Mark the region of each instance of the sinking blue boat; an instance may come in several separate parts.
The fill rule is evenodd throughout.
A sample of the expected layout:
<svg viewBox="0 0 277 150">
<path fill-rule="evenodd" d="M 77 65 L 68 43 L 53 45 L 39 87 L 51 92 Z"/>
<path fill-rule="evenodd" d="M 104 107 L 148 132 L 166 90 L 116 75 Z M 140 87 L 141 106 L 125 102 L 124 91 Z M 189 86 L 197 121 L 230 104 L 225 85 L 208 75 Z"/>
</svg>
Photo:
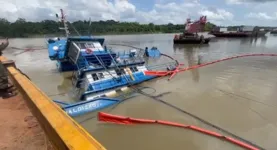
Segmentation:
<svg viewBox="0 0 277 150">
<path fill-rule="evenodd" d="M 66 104 L 63 102 L 55 100 L 56 103 L 62 103 L 62 109 L 68 113 L 66 114 L 68 114 L 73 117 L 79 116 L 87 113 L 92 112 L 103 109 L 104 108 L 111 106 L 119 102 L 121 100 L 117 99 L 110 98 L 104 97 L 100 98 L 99 98 L 92 100 L 86 101 L 82 101 L 77 103 L 71 104 Z"/>
<path fill-rule="evenodd" d="M 81 93 L 79 96 L 80 100 L 85 102 L 79 102 L 75 104 L 65 105 L 67 104 L 56 101 L 66 112 L 72 116 L 98 110 L 114 104 L 118 102 L 118 100 L 112 99 L 108 99 L 108 97 L 113 97 L 118 93 L 126 90 L 129 86 L 141 83 L 154 78 L 157 76 L 148 76 L 144 74 L 144 71 L 149 71 L 154 69 L 155 67 L 145 66 L 145 61 L 144 59 L 145 51 L 133 49 L 128 51 L 115 52 L 109 49 L 104 46 L 104 38 L 95 38 L 91 36 L 87 36 L 69 37 L 64 16 L 62 16 L 62 22 L 65 24 L 63 29 L 65 29 L 67 37 L 64 39 L 56 38 L 47 40 L 49 58 L 54 61 L 57 61 L 57 66 L 60 71 L 75 71 L 72 80 L 74 88 L 78 88 Z M 154 47 L 146 51 L 148 53 L 147 57 L 159 57 L 161 54 L 158 49 Z"/>
</svg>

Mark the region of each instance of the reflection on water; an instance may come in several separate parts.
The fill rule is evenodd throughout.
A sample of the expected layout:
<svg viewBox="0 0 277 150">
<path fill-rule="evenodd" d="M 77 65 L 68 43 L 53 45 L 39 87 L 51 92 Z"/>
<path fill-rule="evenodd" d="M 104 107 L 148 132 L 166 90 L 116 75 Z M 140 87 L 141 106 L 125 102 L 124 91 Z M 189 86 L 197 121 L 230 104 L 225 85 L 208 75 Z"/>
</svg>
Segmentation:
<svg viewBox="0 0 277 150">
<path fill-rule="evenodd" d="M 240 44 L 243 45 L 244 45 L 258 46 L 256 45 L 261 46 L 265 45 L 268 38 L 267 36 L 263 37 L 251 38 L 242 38 Z"/>
<path fill-rule="evenodd" d="M 166 92 L 172 92 L 159 98 L 168 102 L 200 117 L 212 123 L 270 150 L 277 149 L 276 139 L 277 137 L 277 118 L 276 120 L 277 108 L 276 94 L 277 86 L 277 58 L 273 57 L 253 57 L 247 58 L 236 59 L 215 64 L 205 67 L 180 73 L 170 81 L 165 78 L 160 78 L 146 82 L 140 85 L 153 88 L 156 92 L 152 95 L 157 95 Z M 108 149 L 117 150 L 125 149 L 140 150 L 157 149 L 161 150 L 174 149 L 205 150 L 226 150 L 241 149 L 236 146 L 204 135 L 187 130 L 152 125 L 124 126 L 99 123 L 95 117 L 96 113 L 90 113 L 83 116 L 74 118 L 81 123 L 81 125 Z M 147 35 L 138 35 L 104 36 L 107 43 L 126 43 L 130 45 L 142 48 L 156 46 L 164 53 L 174 57 L 187 66 L 191 66 L 231 56 L 249 53 L 276 53 L 277 45 L 277 37 L 273 35 L 268 35 L 267 37 L 254 39 L 248 38 L 237 39 L 215 38 L 207 45 L 173 45 L 173 40 L 174 34 L 151 34 Z M 46 50 L 23 53 L 19 55 L 12 55 L 20 51 L 12 49 L 7 49 L 4 53 L 4 55 L 16 61 L 16 65 L 30 77 L 34 83 L 53 99 L 68 101 L 72 102 L 77 100 L 71 94 L 78 91 L 72 91 L 71 77 L 72 73 L 58 73 L 55 62 L 50 61 Z M 219 132 L 215 129 L 202 123 L 197 120 L 155 101 L 148 97 L 142 95 L 128 100 L 111 110 L 108 108 L 103 111 L 121 115 L 125 115 L 140 118 L 159 119 L 180 122 L 180 123 L 196 125 Z M 37 47 L 44 46 L 44 39 L 10 39 L 10 46 L 17 47 L 25 47 L 32 45 Z M 152 64 L 169 61 L 167 59 L 162 59 L 158 60 L 148 60 L 148 64 Z M 125 47 L 113 47 L 116 49 L 123 50 L 130 49 Z"/>
<path fill-rule="evenodd" d="M 209 46 L 207 45 L 176 45 L 176 44 L 172 47 L 174 47 L 174 52 L 178 52 L 183 53 L 184 57 L 184 60 L 187 60 L 187 67 L 196 66 L 194 65 L 199 65 L 201 62 L 201 60 L 200 60 L 202 56 L 198 53 L 199 48 L 201 48 L 201 46 Z M 198 68 L 196 69 L 190 70 L 190 71 L 192 74 L 193 79 L 195 82 L 199 82 L 200 76 Z M 184 63 L 186 63 L 185 61 Z"/>
</svg>

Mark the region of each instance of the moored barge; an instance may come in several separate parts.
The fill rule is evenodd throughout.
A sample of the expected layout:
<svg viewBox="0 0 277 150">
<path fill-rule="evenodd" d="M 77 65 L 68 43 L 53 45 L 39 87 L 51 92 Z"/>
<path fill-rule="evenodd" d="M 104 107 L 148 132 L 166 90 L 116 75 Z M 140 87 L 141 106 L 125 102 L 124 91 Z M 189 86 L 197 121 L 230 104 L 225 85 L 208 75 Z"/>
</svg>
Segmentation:
<svg viewBox="0 0 277 150">
<path fill-rule="evenodd" d="M 255 37 L 259 37 L 266 36 L 264 35 L 268 32 L 263 29 L 258 28 L 260 27 L 248 26 L 245 26 L 238 28 L 237 31 L 228 31 L 228 29 L 226 28 L 221 28 L 217 27 L 212 30 L 212 31 L 208 33 L 217 37 L 221 37 L 234 38 L 238 38 Z"/>
</svg>

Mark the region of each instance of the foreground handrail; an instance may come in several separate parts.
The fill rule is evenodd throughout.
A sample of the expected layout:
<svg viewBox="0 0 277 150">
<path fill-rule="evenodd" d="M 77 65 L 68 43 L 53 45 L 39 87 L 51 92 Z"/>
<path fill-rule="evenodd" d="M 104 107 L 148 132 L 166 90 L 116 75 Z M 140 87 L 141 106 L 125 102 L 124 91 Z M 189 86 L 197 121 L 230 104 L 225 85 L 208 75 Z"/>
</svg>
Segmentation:
<svg viewBox="0 0 277 150">
<path fill-rule="evenodd" d="M 45 133 L 55 149 L 62 150 L 107 150 L 84 129 L 76 122 L 69 116 L 57 105 L 43 92 L 33 83 L 14 66 L 9 65 L 11 66 L 7 66 L 7 69 L 15 85 L 23 97 L 27 105 L 33 114 L 37 119 Z M 0 56 L 0 61 L 7 61 L 6 57 Z"/>
</svg>

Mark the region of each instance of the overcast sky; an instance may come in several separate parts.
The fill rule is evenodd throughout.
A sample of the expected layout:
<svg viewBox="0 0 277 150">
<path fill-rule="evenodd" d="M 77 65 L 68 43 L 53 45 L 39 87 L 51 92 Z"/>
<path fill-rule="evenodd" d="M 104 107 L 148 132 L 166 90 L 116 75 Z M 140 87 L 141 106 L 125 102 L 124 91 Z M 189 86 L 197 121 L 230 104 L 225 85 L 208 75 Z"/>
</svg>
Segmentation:
<svg viewBox="0 0 277 150">
<path fill-rule="evenodd" d="M 79 20 L 88 20 L 90 16 L 91 19 L 96 21 L 101 20 L 106 20 L 111 19 L 119 21 L 134 21 L 142 23 L 149 23 L 151 22 L 156 24 L 179 23 L 184 23 L 187 17 L 191 17 L 193 19 L 198 19 L 200 15 L 206 15 L 208 20 L 219 25 L 238 25 L 242 24 L 249 25 L 256 25 L 277 26 L 277 0 L 0 0 L 1 9 L 0 10 L 0 17 L 8 19 L 10 21 L 14 21 L 19 17 L 24 18 L 29 21 L 38 21 L 46 19 L 55 19 L 55 13 L 59 13 L 59 9 L 63 8 L 68 16 L 68 20 L 72 21 Z"/>
</svg>

